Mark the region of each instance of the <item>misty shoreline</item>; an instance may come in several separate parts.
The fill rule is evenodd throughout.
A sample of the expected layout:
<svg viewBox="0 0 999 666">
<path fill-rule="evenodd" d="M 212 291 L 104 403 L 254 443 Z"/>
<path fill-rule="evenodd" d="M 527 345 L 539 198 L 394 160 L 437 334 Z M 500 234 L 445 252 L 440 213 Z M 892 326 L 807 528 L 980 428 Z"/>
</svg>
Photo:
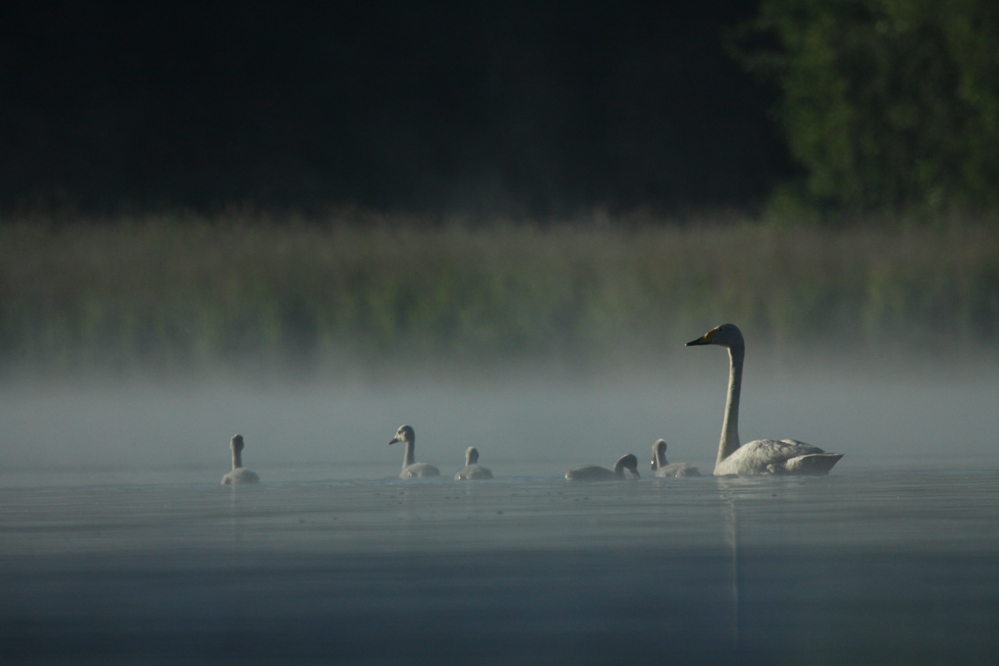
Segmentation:
<svg viewBox="0 0 999 666">
<path fill-rule="evenodd" d="M 464 372 L 539 367 L 586 374 L 669 363 L 674 347 L 724 321 L 739 323 L 756 359 L 771 358 L 790 366 L 817 354 L 901 366 L 931 362 L 975 366 L 999 352 L 999 242 L 987 224 L 898 228 L 790 226 L 746 220 L 720 220 L 715 224 L 618 227 L 613 224 L 577 227 L 500 224 L 478 227 L 353 226 L 338 218 L 311 224 L 241 215 L 214 218 L 166 216 L 127 218 L 101 225 L 54 226 L 10 223 L 0 226 L 0 368 L 6 376 L 170 376 L 281 374 L 299 378 L 344 374 L 374 374 L 393 367 Z"/>
</svg>

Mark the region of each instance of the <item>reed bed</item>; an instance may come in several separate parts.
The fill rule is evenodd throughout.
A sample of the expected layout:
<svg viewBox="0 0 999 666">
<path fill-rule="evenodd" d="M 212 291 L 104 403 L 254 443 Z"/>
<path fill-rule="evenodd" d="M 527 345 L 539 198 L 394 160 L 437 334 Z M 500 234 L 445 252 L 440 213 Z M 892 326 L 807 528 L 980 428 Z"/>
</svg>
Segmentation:
<svg viewBox="0 0 999 666">
<path fill-rule="evenodd" d="M 66 225 L 8 219 L 0 228 L 0 368 L 60 372 L 87 368 L 328 367 L 375 367 L 423 361 L 461 365 L 553 361 L 581 366 L 609 361 L 639 363 L 724 321 L 738 322 L 758 348 L 791 352 L 819 345 L 861 357 L 949 354 L 969 348 L 999 350 L 999 235 L 981 223 L 938 227 L 836 229 L 740 222 L 670 225 L 558 224 L 420 225 L 390 220 L 365 227 L 337 217 L 315 221 L 228 214 L 214 218 L 163 215 Z"/>
</svg>

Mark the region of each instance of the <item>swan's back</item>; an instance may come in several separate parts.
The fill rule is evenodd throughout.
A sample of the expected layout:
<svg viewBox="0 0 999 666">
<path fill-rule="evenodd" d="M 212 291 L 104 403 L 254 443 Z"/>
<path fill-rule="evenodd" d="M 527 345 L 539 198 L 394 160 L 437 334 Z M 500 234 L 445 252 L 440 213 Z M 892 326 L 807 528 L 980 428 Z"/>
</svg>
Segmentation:
<svg viewBox="0 0 999 666">
<path fill-rule="evenodd" d="M 479 456 L 478 450 L 474 447 L 469 447 L 466 451 L 465 466 L 455 474 L 454 480 L 479 480 L 492 479 L 493 476 L 490 470 L 477 464 Z"/>
<path fill-rule="evenodd" d="M 731 455 L 716 465 L 715 475 L 806 474 L 822 475 L 827 473 L 843 455 L 827 453 L 818 447 L 792 439 L 778 440 L 764 439 L 752 441 L 740 447 Z"/>
<path fill-rule="evenodd" d="M 260 480 L 258 475 L 254 472 L 248 469 L 240 467 L 241 468 L 234 469 L 227 473 L 222 477 L 221 484 L 224 485 L 239 484 L 256 483 Z"/>
<path fill-rule="evenodd" d="M 616 461 L 613 471 L 596 465 L 590 465 L 574 468 L 566 472 L 565 477 L 567 481 L 595 481 L 625 479 L 625 469 L 630 473 L 632 480 L 636 480 L 640 477 L 637 468 L 638 463 L 637 458 L 634 454 L 626 454 Z"/>
<path fill-rule="evenodd" d="M 566 480 L 573 481 L 590 481 L 613 480 L 618 476 L 611 470 L 595 465 L 588 465 L 571 469 L 565 473 Z"/>
<path fill-rule="evenodd" d="M 844 454 L 835 454 L 823 452 L 798 456 L 789 460 L 785 464 L 785 472 L 800 475 L 827 475 L 834 465 L 842 458 Z"/>
<path fill-rule="evenodd" d="M 471 465 L 467 465 L 456 473 L 454 480 L 480 480 L 493 479 L 492 471 L 477 464 L 473 464 Z"/>
<path fill-rule="evenodd" d="M 661 466 L 656 470 L 655 477 L 660 478 L 700 477 L 701 475 L 697 467 L 684 463 L 671 463 Z"/>
<path fill-rule="evenodd" d="M 440 476 L 438 468 L 433 465 L 426 463 L 414 463 L 403 468 L 399 478 L 404 479 L 424 478 Z"/>
</svg>

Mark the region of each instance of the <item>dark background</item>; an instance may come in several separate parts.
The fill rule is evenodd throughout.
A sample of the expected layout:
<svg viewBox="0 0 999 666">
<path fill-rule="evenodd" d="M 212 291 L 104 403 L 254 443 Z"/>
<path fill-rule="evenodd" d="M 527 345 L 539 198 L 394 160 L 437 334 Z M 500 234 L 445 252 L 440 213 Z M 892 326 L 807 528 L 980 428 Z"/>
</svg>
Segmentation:
<svg viewBox="0 0 999 666">
<path fill-rule="evenodd" d="M 757 3 L 732 0 L 678 3 L 636 1 L 464 2 L 368 2 L 295 5 L 265 0 L 205 3 L 170 2 L 6 2 L 0 12 L 0 207 L 9 211 L 50 207 L 100 211 L 184 208 L 209 210 L 232 203 L 281 208 L 350 204 L 384 210 L 497 212 L 509 214 L 567 214 L 603 205 L 614 211 L 644 207 L 668 212 L 757 206 L 791 167 L 768 114 L 776 95 L 740 69 L 724 50 L 721 29 L 753 16 Z"/>
</svg>

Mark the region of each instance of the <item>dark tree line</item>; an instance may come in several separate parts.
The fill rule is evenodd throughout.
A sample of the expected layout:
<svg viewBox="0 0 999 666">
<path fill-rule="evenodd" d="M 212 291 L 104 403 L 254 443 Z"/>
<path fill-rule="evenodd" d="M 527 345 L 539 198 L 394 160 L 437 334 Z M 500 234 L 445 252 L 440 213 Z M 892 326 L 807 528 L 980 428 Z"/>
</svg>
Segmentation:
<svg viewBox="0 0 999 666">
<path fill-rule="evenodd" d="M 565 214 L 602 205 L 614 210 L 642 207 L 671 211 L 729 208 L 751 209 L 766 200 L 835 211 L 999 210 L 999 3 L 987 0 L 717 0 L 700 3 L 666 3 L 649 0 L 501 1 L 416 3 L 388 0 L 303 6 L 268 0 L 204 2 L 152 0 L 140 3 L 11 0 L 0 5 L 0 209 L 58 205 L 100 210 L 189 207 L 208 209 L 232 203 L 299 207 L 351 204 L 381 209 L 413 211 L 467 209 L 493 213 Z M 804 176 L 794 182 L 792 159 Z M 775 107 L 777 124 L 766 116 Z"/>
<path fill-rule="evenodd" d="M 765 110 L 774 100 L 725 53 L 719 28 L 751 18 L 755 5 L 741 0 L 671 3 L 648 0 L 557 0 L 543 3 L 506 0 L 423 2 L 372 0 L 368 2 L 289 3 L 266 0 L 215 1 L 9 0 L 0 5 L 0 208 L 55 200 L 84 208 L 209 207 L 236 202 L 279 207 L 350 203 L 389 210 L 477 209 L 489 212 L 568 213 L 597 206 L 622 209 L 648 205 L 668 209 L 747 206 L 764 199 L 775 177 L 787 173 L 788 161 Z"/>
</svg>

